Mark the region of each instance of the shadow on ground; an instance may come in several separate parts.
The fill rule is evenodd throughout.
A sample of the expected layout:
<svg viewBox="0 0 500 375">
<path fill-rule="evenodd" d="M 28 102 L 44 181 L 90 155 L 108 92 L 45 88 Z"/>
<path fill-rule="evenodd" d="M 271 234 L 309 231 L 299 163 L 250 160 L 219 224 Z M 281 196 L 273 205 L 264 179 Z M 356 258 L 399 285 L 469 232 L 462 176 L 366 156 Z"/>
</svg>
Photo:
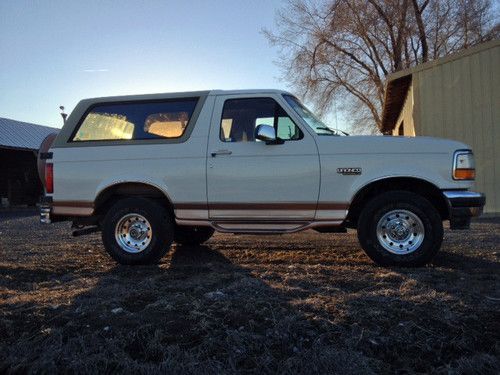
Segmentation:
<svg viewBox="0 0 500 375">
<path fill-rule="evenodd" d="M 494 255 L 483 253 L 477 243 L 471 241 L 469 250 L 456 253 L 458 240 L 449 241 L 432 266 L 419 269 L 386 269 L 373 266 L 360 250 L 352 233 L 338 236 L 324 236 L 311 232 L 291 236 L 259 238 L 248 236 L 216 236 L 206 246 L 188 247 L 176 246 L 158 267 L 127 267 L 114 265 L 103 252 L 97 235 L 84 240 L 58 235 L 68 229 L 60 224 L 52 234 L 34 232 L 32 240 L 39 243 L 50 242 L 50 247 L 27 245 L 27 239 L 15 238 L 20 222 L 32 225 L 32 218 L 13 218 L 1 230 L 12 240 L 0 242 L 6 258 L 0 264 L 0 338 L 0 371 L 5 372 L 62 372 L 109 373 L 117 371 L 135 373 L 170 372 L 181 373 L 285 373 L 348 374 L 371 373 L 497 373 L 499 364 L 498 262 Z M 475 233 L 475 240 L 488 236 L 489 230 Z M 498 244 L 498 234 L 494 234 L 493 241 Z"/>
</svg>

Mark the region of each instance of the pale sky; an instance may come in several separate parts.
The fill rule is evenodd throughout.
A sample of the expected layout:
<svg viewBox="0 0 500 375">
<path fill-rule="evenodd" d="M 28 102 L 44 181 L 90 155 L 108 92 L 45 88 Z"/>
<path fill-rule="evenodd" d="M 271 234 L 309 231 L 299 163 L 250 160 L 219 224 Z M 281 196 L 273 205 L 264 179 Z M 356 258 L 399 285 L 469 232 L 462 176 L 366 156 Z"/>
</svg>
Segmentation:
<svg viewBox="0 0 500 375">
<path fill-rule="evenodd" d="M 262 34 L 261 29 L 274 27 L 275 10 L 281 6 L 282 0 L 153 1 L 111 0 L 71 1 L 49 0 L 42 1 L 0 0 L 0 116 L 44 125 L 62 127 L 58 106 L 64 105 L 68 114 L 80 99 L 101 96 L 214 89 L 263 88 L 288 89 L 287 85 L 279 79 L 281 73 L 276 64 L 277 52 Z"/>
</svg>

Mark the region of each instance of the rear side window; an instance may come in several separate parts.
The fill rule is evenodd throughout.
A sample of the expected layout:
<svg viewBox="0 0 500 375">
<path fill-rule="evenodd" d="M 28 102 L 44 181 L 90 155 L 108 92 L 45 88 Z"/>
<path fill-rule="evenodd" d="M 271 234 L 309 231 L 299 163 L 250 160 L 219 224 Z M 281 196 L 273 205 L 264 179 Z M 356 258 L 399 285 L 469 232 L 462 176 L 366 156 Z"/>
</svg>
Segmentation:
<svg viewBox="0 0 500 375">
<path fill-rule="evenodd" d="M 139 140 L 156 139 L 174 139 L 180 137 L 184 134 L 199 98 L 183 99 L 158 102 L 144 102 L 94 105 L 85 116 L 71 139 L 74 142 L 97 141 Z"/>
</svg>

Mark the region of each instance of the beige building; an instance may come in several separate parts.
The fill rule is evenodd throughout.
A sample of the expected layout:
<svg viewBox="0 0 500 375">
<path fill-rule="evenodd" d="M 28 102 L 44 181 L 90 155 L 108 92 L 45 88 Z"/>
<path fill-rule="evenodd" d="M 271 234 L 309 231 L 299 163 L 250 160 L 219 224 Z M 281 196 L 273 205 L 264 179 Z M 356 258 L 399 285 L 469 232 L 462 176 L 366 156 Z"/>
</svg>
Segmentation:
<svg viewBox="0 0 500 375">
<path fill-rule="evenodd" d="M 388 75 L 381 130 L 385 134 L 411 136 L 431 136 L 458 140 L 470 145 L 475 153 L 477 174 L 476 183 L 476 190 L 483 192 L 487 195 L 485 213 L 500 213 L 500 40 L 495 40 L 434 61 L 419 65 L 413 68 Z"/>
</svg>

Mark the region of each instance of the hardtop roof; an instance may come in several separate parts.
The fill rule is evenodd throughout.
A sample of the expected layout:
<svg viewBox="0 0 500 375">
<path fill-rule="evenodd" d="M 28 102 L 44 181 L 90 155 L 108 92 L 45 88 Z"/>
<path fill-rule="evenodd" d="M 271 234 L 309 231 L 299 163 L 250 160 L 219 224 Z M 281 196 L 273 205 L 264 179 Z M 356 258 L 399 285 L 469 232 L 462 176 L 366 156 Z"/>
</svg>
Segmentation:
<svg viewBox="0 0 500 375">
<path fill-rule="evenodd" d="M 101 102 L 113 102 L 118 101 L 123 102 L 141 100 L 156 100 L 174 98 L 187 98 L 192 97 L 221 95 L 258 94 L 290 94 L 290 93 L 282 90 L 272 89 L 251 89 L 229 90 L 212 89 L 214 90 L 196 91 L 172 92 L 148 94 L 126 95 L 102 97 L 99 97 L 83 99 L 82 102 L 98 103 Z"/>
</svg>

